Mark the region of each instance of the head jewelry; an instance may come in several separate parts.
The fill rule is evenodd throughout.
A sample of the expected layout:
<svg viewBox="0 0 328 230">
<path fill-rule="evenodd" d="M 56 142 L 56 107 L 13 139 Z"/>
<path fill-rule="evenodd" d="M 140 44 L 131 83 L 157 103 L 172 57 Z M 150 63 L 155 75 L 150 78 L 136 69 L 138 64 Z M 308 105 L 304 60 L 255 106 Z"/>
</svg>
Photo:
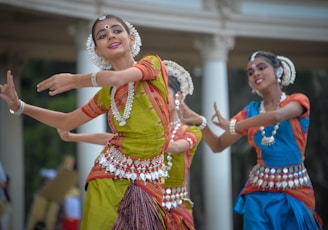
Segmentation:
<svg viewBox="0 0 328 230">
<path fill-rule="evenodd" d="M 277 59 L 282 62 L 281 63 L 283 68 L 283 76 L 281 80 L 281 85 L 284 86 L 288 86 L 289 84 L 293 84 L 295 80 L 296 76 L 296 72 L 295 67 L 291 60 L 285 57 L 281 56 L 277 56 Z"/>
<path fill-rule="evenodd" d="M 267 59 L 273 66 L 273 67 L 277 69 L 276 72 L 277 77 L 280 81 L 281 86 L 287 86 L 294 83 L 296 77 L 296 73 L 294 65 L 291 61 L 291 60 L 285 57 L 281 56 L 277 56 L 272 53 L 263 51 L 255 51 L 251 56 L 249 60 L 254 63 L 254 61 L 257 56 L 261 56 Z"/>
<path fill-rule="evenodd" d="M 180 88 L 179 91 L 181 91 L 183 99 L 184 100 L 187 95 L 192 95 L 193 93 L 194 88 L 193 84 L 192 79 L 188 71 L 186 71 L 183 67 L 172 61 L 168 60 L 163 60 L 164 63 L 168 72 L 168 75 L 176 78 L 180 84 Z"/>
<path fill-rule="evenodd" d="M 103 70 L 108 70 L 112 68 L 111 64 L 105 61 L 102 57 L 98 57 L 94 50 L 95 46 L 94 42 L 92 38 L 92 34 L 90 34 L 87 39 L 86 43 L 87 55 L 88 57 L 91 61 L 93 63 L 98 67 Z M 130 31 L 130 34 L 134 35 L 135 39 L 134 45 L 131 48 L 131 52 L 133 57 L 137 56 L 139 54 L 141 45 L 142 45 L 141 40 L 141 38 L 138 32 L 132 24 L 126 21 L 123 22 L 128 26 L 128 27 Z M 97 19 L 100 21 L 106 19 L 106 16 L 102 16 Z"/>
</svg>

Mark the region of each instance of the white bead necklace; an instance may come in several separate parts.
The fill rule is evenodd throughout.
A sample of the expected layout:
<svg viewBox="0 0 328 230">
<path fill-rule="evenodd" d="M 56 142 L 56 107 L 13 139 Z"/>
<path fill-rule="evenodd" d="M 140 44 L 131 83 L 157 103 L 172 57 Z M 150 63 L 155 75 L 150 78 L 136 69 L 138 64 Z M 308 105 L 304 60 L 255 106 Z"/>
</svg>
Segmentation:
<svg viewBox="0 0 328 230">
<path fill-rule="evenodd" d="M 171 125 L 172 127 L 177 125 L 177 124 L 181 123 L 180 119 L 179 119 L 175 121 L 171 121 L 170 123 L 170 127 Z"/>
<path fill-rule="evenodd" d="M 128 94 L 127 99 L 124 110 L 123 115 L 121 116 L 117 108 L 114 98 L 117 88 L 118 87 L 112 87 L 111 96 L 111 107 L 114 117 L 119 123 L 120 126 L 124 126 L 126 123 L 126 121 L 130 116 L 131 111 L 134 99 L 134 82 L 129 82 L 128 85 Z"/>
<path fill-rule="evenodd" d="M 175 136 L 178 130 L 181 125 L 181 121 L 178 119 L 177 121 L 171 122 L 169 123 L 173 126 L 174 124 L 174 126 L 171 136 L 170 141 L 174 141 Z M 171 170 L 172 166 L 173 166 L 171 153 L 167 153 L 167 158 L 166 156 L 167 162 L 166 170 L 167 172 Z"/>
<path fill-rule="evenodd" d="M 271 136 L 267 137 L 266 135 L 265 137 L 265 131 L 264 126 L 260 126 L 260 128 L 259 128 L 261 132 L 262 138 L 261 143 L 266 146 L 269 146 L 275 143 L 274 135 L 275 136 L 277 132 L 277 131 L 279 128 L 279 121 L 274 127 L 273 131 L 272 132 Z M 266 111 L 264 106 L 264 102 L 262 99 L 260 106 L 260 113 L 265 113 Z M 286 99 L 286 94 L 284 93 L 282 93 L 280 100 L 280 102 Z M 278 104 L 278 109 L 280 108 Z"/>
</svg>

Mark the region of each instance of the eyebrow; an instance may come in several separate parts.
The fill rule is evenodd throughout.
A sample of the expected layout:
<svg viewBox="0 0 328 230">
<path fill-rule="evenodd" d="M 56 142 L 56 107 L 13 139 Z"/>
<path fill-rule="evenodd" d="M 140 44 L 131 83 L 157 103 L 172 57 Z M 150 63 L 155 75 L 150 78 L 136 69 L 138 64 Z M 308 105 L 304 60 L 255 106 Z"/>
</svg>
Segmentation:
<svg viewBox="0 0 328 230">
<path fill-rule="evenodd" d="M 100 33 L 106 30 L 107 29 L 103 28 L 99 30 L 95 35 L 96 36 Z M 111 29 L 115 27 L 122 27 L 118 24 L 114 24 L 109 28 Z"/>
<path fill-rule="evenodd" d="M 265 64 L 265 62 L 258 62 L 260 63 L 254 64 L 256 63 L 251 64 L 253 65 L 255 64 L 256 67 L 257 67 L 262 64 Z M 253 68 L 251 67 L 247 69 L 247 73 L 249 70 L 253 70 Z"/>
</svg>

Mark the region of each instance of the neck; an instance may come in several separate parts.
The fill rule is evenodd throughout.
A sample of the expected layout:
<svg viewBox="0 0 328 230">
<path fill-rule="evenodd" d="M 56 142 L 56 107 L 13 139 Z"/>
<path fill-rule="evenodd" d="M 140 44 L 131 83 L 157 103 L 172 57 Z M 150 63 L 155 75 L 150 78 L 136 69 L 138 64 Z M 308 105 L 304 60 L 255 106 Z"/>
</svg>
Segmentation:
<svg viewBox="0 0 328 230">
<path fill-rule="evenodd" d="M 116 59 L 111 62 L 110 62 L 112 66 L 115 71 L 123 70 L 131 67 L 135 64 L 135 61 L 132 56 L 127 57 L 123 57 L 119 58 Z"/>
<path fill-rule="evenodd" d="M 279 99 L 277 99 L 278 97 L 272 98 L 272 100 L 271 101 L 265 100 L 267 101 L 263 100 L 261 103 L 261 105 L 260 112 L 262 113 L 266 111 L 270 111 L 275 110 L 280 107 L 279 106 L 279 105 L 281 101 L 285 100 L 286 96 L 287 95 L 283 92 L 281 92 L 280 97 L 279 95 Z"/>
<path fill-rule="evenodd" d="M 279 105 L 280 102 L 284 94 L 285 93 L 280 90 L 278 91 L 272 92 L 268 94 L 263 95 L 263 99 L 264 105 L 271 107 L 271 106 L 275 106 Z"/>
</svg>

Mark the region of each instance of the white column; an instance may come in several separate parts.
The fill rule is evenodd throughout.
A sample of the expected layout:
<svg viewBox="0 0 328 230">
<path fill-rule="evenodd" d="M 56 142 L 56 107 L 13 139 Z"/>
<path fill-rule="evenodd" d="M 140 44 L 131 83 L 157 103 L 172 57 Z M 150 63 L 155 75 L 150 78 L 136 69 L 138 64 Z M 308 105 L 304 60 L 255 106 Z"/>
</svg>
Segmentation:
<svg viewBox="0 0 328 230">
<path fill-rule="evenodd" d="M 9 113 L 7 105 L 1 100 L 0 105 L 0 159 L 4 168 L 5 172 L 9 175 L 10 179 L 10 192 L 12 203 L 12 223 L 13 229 L 24 229 L 24 160 L 23 120 L 23 116 L 15 116 Z M 16 77 L 15 82 L 16 87 L 19 93 L 19 78 Z M 13 73 L 19 74 L 17 69 L 12 69 Z M 1 74 L 1 79 L 6 79 L 5 76 Z"/>
<path fill-rule="evenodd" d="M 232 205 L 231 170 L 230 147 L 221 153 L 214 154 L 208 146 L 209 145 L 203 144 L 204 163 L 205 205 L 206 229 L 211 230 L 222 229 L 229 230 L 233 230 Z M 233 45 L 233 41 L 230 37 L 215 36 L 211 36 L 204 39 L 202 51 L 204 61 L 203 66 L 204 70 L 203 87 L 203 104 L 202 109 L 210 127 L 215 133 L 219 134 L 223 133 L 221 129 L 213 125 L 210 120 L 212 115 L 214 114 L 213 104 L 215 100 L 221 113 L 224 117 L 229 118 L 229 103 L 228 94 L 227 71 L 227 59 L 228 51 Z"/>
<path fill-rule="evenodd" d="M 77 158 L 79 178 L 79 186 L 80 184 L 82 203 L 84 200 L 85 194 L 84 190 L 84 186 L 85 180 L 90 170 L 93 165 L 95 159 L 103 148 L 103 146 L 84 143 L 77 143 Z M 88 24 L 81 24 L 78 29 L 77 38 L 78 53 L 77 51 L 77 73 L 89 73 L 99 71 L 99 68 L 97 67 L 88 59 L 87 54 L 85 47 L 85 43 L 88 35 L 89 35 L 92 27 Z M 87 133 L 106 132 L 106 120 L 105 114 L 89 122 L 78 128 L 78 133 Z M 84 88 L 77 90 L 77 106 L 80 107 L 89 101 L 100 88 L 93 88 Z"/>
</svg>

